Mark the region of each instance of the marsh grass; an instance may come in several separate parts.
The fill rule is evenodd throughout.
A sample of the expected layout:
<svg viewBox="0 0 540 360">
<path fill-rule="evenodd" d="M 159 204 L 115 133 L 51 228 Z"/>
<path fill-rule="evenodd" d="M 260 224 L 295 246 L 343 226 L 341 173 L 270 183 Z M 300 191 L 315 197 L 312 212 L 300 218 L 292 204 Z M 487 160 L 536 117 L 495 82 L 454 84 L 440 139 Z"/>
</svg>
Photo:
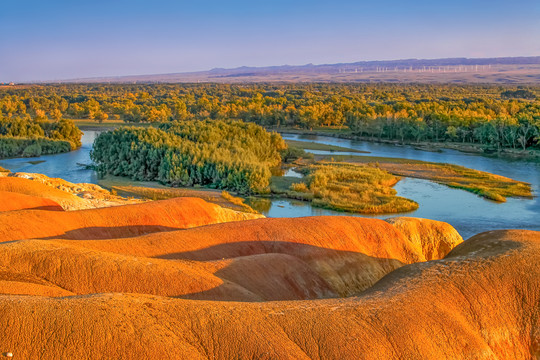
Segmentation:
<svg viewBox="0 0 540 360">
<path fill-rule="evenodd" d="M 364 156 L 334 156 L 335 160 L 350 163 L 360 163 L 385 170 L 392 174 L 400 176 L 417 178 L 429 180 L 454 188 L 460 189 L 471 192 L 485 198 L 499 202 L 505 202 L 507 197 L 517 197 L 532 198 L 532 193 L 530 184 L 518 181 L 502 176 L 472 169 L 457 165 L 442 163 L 425 162 L 417 160 Z M 325 159 L 320 156 L 319 159 Z"/>
<path fill-rule="evenodd" d="M 368 152 L 354 149 L 343 147 L 338 146 L 319 143 L 305 141 L 289 140 L 284 140 L 288 146 L 297 148 L 305 150 L 312 150 L 331 151 L 342 152 L 363 153 L 370 153 Z"/>
<path fill-rule="evenodd" d="M 337 163 L 321 163 L 307 167 L 309 173 L 303 181 L 293 180 L 286 195 L 290 197 L 310 201 L 315 206 L 341 211 L 370 214 L 395 213 L 412 211 L 418 209 L 418 204 L 411 200 L 397 196 L 396 190 L 392 188 L 399 180 L 399 178 L 381 169 L 364 165 L 360 165 Z"/>
</svg>

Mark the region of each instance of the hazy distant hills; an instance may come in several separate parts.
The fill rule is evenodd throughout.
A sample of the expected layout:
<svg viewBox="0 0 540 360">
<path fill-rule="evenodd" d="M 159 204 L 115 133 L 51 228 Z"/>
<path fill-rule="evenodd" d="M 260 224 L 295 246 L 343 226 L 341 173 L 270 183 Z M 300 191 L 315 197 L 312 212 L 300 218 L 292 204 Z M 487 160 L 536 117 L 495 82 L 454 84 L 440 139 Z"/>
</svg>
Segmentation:
<svg viewBox="0 0 540 360">
<path fill-rule="evenodd" d="M 241 67 L 230 69 L 216 68 L 208 71 L 162 74 L 88 78 L 72 79 L 58 82 L 108 82 L 115 83 L 138 82 L 145 83 L 162 82 L 166 83 L 181 82 L 209 82 L 232 83 L 255 82 L 417 82 L 434 83 L 441 82 L 464 83 L 540 83 L 540 56 L 532 57 L 470 58 L 413 59 L 375 61 L 363 61 L 351 63 L 326 64 L 316 65 L 311 64 L 296 66 L 287 65 L 264 67 Z"/>
</svg>

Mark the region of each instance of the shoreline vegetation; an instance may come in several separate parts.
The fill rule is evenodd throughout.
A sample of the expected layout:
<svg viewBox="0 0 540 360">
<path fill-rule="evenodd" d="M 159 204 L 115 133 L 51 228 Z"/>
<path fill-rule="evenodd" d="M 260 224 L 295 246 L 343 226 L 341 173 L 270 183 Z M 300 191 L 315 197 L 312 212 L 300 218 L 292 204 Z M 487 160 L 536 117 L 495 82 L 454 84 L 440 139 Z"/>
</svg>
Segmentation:
<svg viewBox="0 0 540 360">
<path fill-rule="evenodd" d="M 53 154 L 71 151 L 80 147 L 82 132 L 71 120 L 62 119 L 55 121 L 32 119 L 28 117 L 22 118 L 6 118 L 2 117 L 0 112 L 0 159 L 19 157 L 35 157 L 48 154 Z"/>
<path fill-rule="evenodd" d="M 308 135 L 326 136 L 350 140 L 389 144 L 397 146 L 411 146 L 417 150 L 437 152 L 447 149 L 490 157 L 513 158 L 536 160 L 540 160 L 540 149 L 529 148 L 525 150 L 520 149 L 504 148 L 497 150 L 478 144 L 446 141 L 444 142 L 431 142 L 423 141 L 421 142 L 380 139 L 364 136 L 354 135 L 348 127 L 333 128 L 329 127 L 323 128 L 305 129 L 290 127 L 271 127 L 264 127 L 269 131 L 273 131 L 281 134 Z M 119 127 L 126 126 L 147 127 L 160 125 L 156 123 L 129 123 L 119 120 L 108 120 L 101 122 L 96 122 L 95 120 L 79 119 L 74 119 L 73 122 L 82 130 L 102 131 L 113 130 Z M 285 140 L 293 146 L 307 150 L 319 150 L 324 151 L 368 153 L 361 150 L 352 149 L 333 145 L 321 144 L 309 141 Z"/>
<path fill-rule="evenodd" d="M 186 121 L 160 124 L 157 128 L 120 127 L 114 130 L 101 133 L 95 140 L 93 149 L 90 155 L 92 160 L 96 165 L 96 170 L 103 175 L 127 176 L 134 180 L 155 181 L 175 187 L 182 187 L 199 185 L 217 189 L 228 190 L 244 194 L 267 193 L 272 169 L 282 164 L 280 152 L 287 147 L 278 133 L 270 133 L 256 124 L 237 121 Z"/>
<path fill-rule="evenodd" d="M 307 201 L 315 206 L 338 211 L 366 214 L 382 214 L 401 213 L 413 211 L 418 208 L 418 204 L 412 200 L 397 196 L 396 190 L 392 187 L 401 179 L 384 170 L 364 165 L 330 162 L 315 162 L 317 163 L 301 167 L 299 171 L 306 175 L 302 178 L 284 177 L 280 179 L 273 178 L 272 187 L 272 192 L 288 198 Z"/>
<path fill-rule="evenodd" d="M 429 162 L 408 159 L 366 156 L 344 155 L 315 155 L 315 161 L 327 161 L 332 160 L 338 162 L 371 166 L 384 170 L 394 175 L 399 176 L 416 178 L 428 180 L 451 187 L 460 189 L 471 192 L 487 199 L 499 202 L 505 202 L 507 197 L 511 197 L 532 198 L 533 196 L 530 184 L 518 181 L 502 176 L 472 169 L 457 165 L 451 164 Z"/>
<path fill-rule="evenodd" d="M 397 196 L 393 187 L 402 176 L 420 178 L 474 193 L 487 199 L 499 202 L 505 202 L 507 197 L 532 197 L 530 185 L 500 176 L 453 165 L 392 158 L 384 158 L 361 155 L 362 151 L 342 147 L 311 142 L 287 140 L 287 150 L 281 149 L 281 155 L 284 166 L 298 166 L 299 172 L 303 174 L 303 178 L 273 176 L 268 178 L 268 190 L 250 194 L 259 197 L 282 197 L 306 201 L 315 206 L 340 211 L 365 214 L 398 213 L 410 212 L 418 208 L 418 204 L 411 200 Z M 130 186 L 116 187 L 116 190 L 148 198 L 167 198 L 173 196 L 186 196 L 193 195 L 213 198 L 217 196 L 218 200 L 227 196 L 218 195 L 207 185 L 203 188 L 188 188 L 176 183 L 172 188 L 156 190 L 141 189 Z M 356 152 L 360 155 L 314 155 L 304 150 L 315 150 L 341 152 Z M 255 211 L 239 200 L 237 204 L 242 211 Z M 154 131 L 145 126 L 143 132 Z M 246 195 L 251 192 L 241 191 L 239 195 Z M 313 178 L 326 179 L 317 182 Z M 236 189 L 229 189 L 237 193 Z M 153 124 L 159 128 L 161 125 Z"/>
</svg>

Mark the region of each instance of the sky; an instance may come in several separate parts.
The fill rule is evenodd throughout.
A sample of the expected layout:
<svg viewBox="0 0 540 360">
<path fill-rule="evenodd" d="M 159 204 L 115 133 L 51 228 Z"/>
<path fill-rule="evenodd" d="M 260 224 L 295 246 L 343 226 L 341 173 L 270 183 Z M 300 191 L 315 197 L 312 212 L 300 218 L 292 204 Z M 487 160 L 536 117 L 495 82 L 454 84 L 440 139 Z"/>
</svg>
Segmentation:
<svg viewBox="0 0 540 360">
<path fill-rule="evenodd" d="M 174 73 L 243 66 L 298 65 L 415 58 L 540 56 L 540 0 L 416 0 L 328 1 L 310 0 L 227 1 L 139 0 L 0 0 L 0 82 L 42 81 L 90 77 Z"/>
</svg>

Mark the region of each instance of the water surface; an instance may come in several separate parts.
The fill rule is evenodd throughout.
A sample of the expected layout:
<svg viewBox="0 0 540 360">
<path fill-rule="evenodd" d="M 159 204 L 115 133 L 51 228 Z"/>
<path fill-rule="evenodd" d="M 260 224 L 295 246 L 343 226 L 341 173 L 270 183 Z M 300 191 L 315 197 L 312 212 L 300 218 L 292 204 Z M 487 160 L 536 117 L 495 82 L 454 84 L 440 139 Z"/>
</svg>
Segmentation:
<svg viewBox="0 0 540 360">
<path fill-rule="evenodd" d="M 449 222 L 466 238 L 482 231 L 514 228 L 540 230 L 540 198 L 528 199 L 520 199 L 508 198 L 507 203 L 496 203 L 462 190 L 453 189 L 427 180 L 404 178 L 395 187 L 399 195 L 415 200 L 420 205 L 418 210 L 405 214 L 399 214 L 370 216 L 360 215 L 365 217 L 384 218 L 407 215 Z M 408 146 L 398 146 L 349 140 L 322 136 L 285 135 L 284 138 L 305 141 L 312 141 L 370 152 L 369 156 L 395 157 L 427 161 L 451 163 L 510 177 L 514 179 L 531 183 L 535 195 L 539 195 L 540 175 L 540 163 L 533 161 L 492 158 L 450 150 L 444 150 L 440 153 L 417 150 Z M 93 141 L 99 132 L 86 130 L 82 139 L 83 144 L 81 148 L 69 153 L 42 156 L 34 158 L 0 160 L 0 166 L 13 171 L 42 173 L 51 177 L 59 177 L 72 182 L 98 183 L 98 177 L 94 171 L 82 168 L 76 163 L 89 164 L 90 160 L 89 154 Z M 307 202 L 285 199 L 250 199 L 248 202 L 268 217 L 294 217 L 324 215 L 347 215 L 349 214 L 313 207 Z M 293 170 L 287 170 L 286 176 L 302 177 Z M 357 153 L 344 153 L 342 154 L 361 155 Z"/>
</svg>

